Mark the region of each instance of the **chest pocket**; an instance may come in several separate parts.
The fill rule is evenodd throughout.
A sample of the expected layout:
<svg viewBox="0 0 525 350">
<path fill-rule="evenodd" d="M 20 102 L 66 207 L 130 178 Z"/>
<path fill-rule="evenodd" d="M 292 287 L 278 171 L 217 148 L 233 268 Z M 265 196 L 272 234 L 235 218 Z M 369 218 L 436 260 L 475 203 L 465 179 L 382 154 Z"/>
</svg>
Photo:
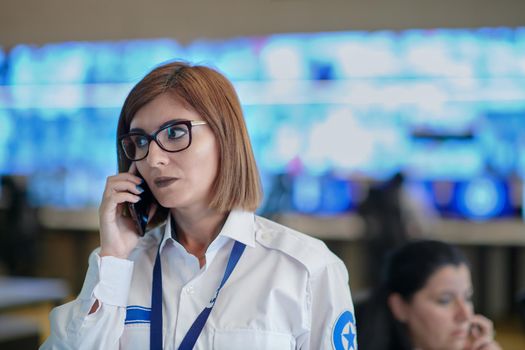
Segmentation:
<svg viewBox="0 0 525 350">
<path fill-rule="evenodd" d="M 295 339 L 290 334 L 246 329 L 242 329 L 238 330 L 216 330 L 214 335 L 213 346 L 213 350 L 244 350 L 248 348 L 250 349 L 265 350 L 278 350 L 295 349 Z"/>
</svg>

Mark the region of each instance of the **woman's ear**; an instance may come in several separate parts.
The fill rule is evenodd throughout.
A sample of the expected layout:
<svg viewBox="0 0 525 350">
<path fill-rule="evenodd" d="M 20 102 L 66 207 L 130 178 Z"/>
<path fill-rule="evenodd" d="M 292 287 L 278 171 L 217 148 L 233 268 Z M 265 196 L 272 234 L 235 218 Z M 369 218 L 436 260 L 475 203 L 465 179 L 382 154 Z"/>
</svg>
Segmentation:
<svg viewBox="0 0 525 350">
<path fill-rule="evenodd" d="M 394 317 L 399 321 L 404 323 L 407 319 L 408 310 L 408 306 L 407 302 L 403 299 L 401 295 L 397 293 L 393 293 L 388 296 L 387 303 Z"/>
</svg>

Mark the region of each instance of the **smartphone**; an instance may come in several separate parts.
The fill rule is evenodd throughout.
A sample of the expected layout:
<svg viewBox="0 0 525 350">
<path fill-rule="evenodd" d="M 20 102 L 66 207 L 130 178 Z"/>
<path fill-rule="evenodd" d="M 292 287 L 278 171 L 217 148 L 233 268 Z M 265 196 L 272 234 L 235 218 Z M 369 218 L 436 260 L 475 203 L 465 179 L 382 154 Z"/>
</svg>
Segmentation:
<svg viewBox="0 0 525 350">
<path fill-rule="evenodd" d="M 128 209 L 131 216 L 137 227 L 138 232 L 140 236 L 144 236 L 148 222 L 150 209 L 155 199 L 151 191 L 144 180 L 140 186 L 145 190 L 140 194 L 141 200 L 136 203 L 128 203 Z"/>
</svg>

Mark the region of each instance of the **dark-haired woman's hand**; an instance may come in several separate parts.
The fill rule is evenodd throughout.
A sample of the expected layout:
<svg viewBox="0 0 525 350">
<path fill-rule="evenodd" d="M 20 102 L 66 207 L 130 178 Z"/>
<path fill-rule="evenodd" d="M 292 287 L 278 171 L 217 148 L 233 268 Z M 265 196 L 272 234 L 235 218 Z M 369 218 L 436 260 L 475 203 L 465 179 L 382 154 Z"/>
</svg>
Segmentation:
<svg viewBox="0 0 525 350">
<path fill-rule="evenodd" d="M 100 256 L 112 256 L 120 258 L 127 258 L 132 250 L 137 244 L 139 237 L 135 224 L 131 218 L 123 215 L 124 209 L 128 202 L 135 203 L 139 201 L 141 191 L 137 186 L 141 185 L 142 179 L 134 174 L 136 169 L 134 162 L 127 173 L 121 173 L 107 178 L 106 185 L 99 211 L 100 243 L 101 247 Z"/>
<path fill-rule="evenodd" d="M 492 321 L 485 317 L 481 315 L 474 315 L 471 320 L 470 343 L 465 350 L 502 350 L 498 343 L 494 339 L 494 330 Z"/>
</svg>

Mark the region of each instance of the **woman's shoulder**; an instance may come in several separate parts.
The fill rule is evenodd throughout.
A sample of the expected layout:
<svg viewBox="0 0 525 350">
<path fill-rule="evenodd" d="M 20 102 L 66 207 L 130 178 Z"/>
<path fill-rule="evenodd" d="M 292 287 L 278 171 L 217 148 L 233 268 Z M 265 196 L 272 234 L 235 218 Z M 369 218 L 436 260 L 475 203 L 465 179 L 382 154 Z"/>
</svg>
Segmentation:
<svg viewBox="0 0 525 350">
<path fill-rule="evenodd" d="M 255 238 L 257 243 L 268 249 L 276 250 L 292 258 L 300 263 L 307 269 L 309 273 L 314 274 L 330 265 L 344 265 L 342 261 L 334 254 L 330 251 L 324 242 L 319 239 L 280 224 L 260 216 L 255 216 Z"/>
</svg>

